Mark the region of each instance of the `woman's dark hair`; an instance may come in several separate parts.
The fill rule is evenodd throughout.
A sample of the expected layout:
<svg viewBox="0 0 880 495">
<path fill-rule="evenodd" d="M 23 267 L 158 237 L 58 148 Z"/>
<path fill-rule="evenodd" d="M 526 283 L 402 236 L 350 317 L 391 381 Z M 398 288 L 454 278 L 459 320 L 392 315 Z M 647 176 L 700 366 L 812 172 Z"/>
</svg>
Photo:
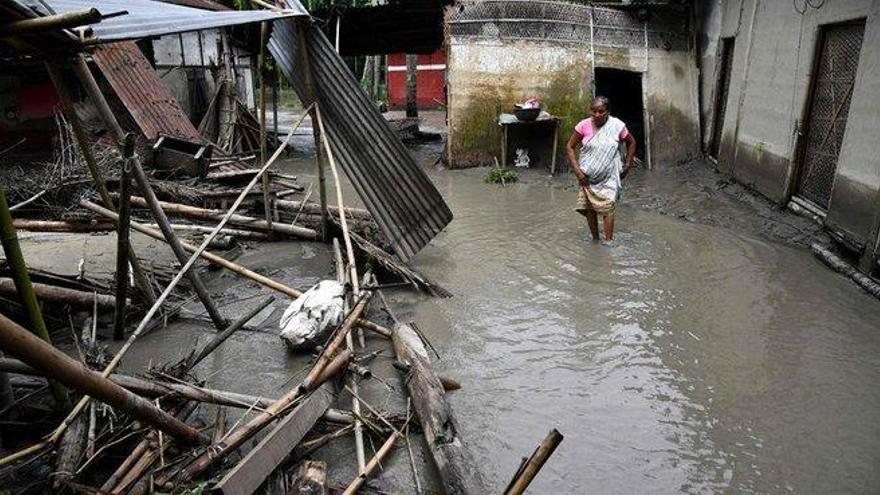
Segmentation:
<svg viewBox="0 0 880 495">
<path fill-rule="evenodd" d="M 593 98 L 593 104 L 594 104 L 598 103 L 603 104 L 609 111 L 611 106 L 609 98 L 603 95 L 598 95 Z"/>
</svg>

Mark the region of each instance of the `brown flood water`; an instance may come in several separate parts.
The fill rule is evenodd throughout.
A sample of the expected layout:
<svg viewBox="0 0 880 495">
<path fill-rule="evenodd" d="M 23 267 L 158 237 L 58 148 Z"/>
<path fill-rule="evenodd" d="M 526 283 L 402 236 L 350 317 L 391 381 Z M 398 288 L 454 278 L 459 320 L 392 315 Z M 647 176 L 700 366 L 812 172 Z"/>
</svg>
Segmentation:
<svg viewBox="0 0 880 495">
<path fill-rule="evenodd" d="M 715 193 L 712 184 L 697 184 L 659 173 L 636 172 L 618 210 L 616 241 L 612 247 L 587 242 L 585 221 L 571 210 L 576 195 L 567 177 L 549 179 L 537 170 L 521 173 L 522 182 L 504 187 L 482 183 L 486 168 L 460 171 L 428 171 L 456 215 L 452 224 L 418 255 L 412 264 L 455 294 L 451 299 L 437 299 L 401 291 L 388 294 L 400 317 L 417 321 L 441 355 L 438 370 L 463 382 L 463 389 L 449 395 L 466 439 L 495 492 L 501 492 L 523 456 L 528 456 L 550 428 L 558 428 L 566 438 L 535 481 L 529 493 L 702 493 L 725 492 L 798 493 L 871 493 L 880 488 L 880 303 L 816 261 L 799 243 L 799 222 L 784 217 L 769 228 L 764 214 Z M 214 387 L 279 396 L 302 364 L 291 359 L 272 333 L 248 333 L 203 368 Z M 244 256 L 241 262 L 301 287 L 328 273 L 329 257 L 323 245 L 284 243 L 259 248 L 285 254 Z M 176 339 L 161 331 L 132 359 L 145 363 L 158 348 L 188 349 L 192 334 Z M 383 488 L 392 493 L 410 493 L 411 479 L 406 460 L 392 460 Z M 310 180 L 310 159 L 287 164 L 303 183 Z M 337 451 L 351 465 L 351 447 L 347 443 Z M 766 233 L 776 233 L 790 244 L 769 240 Z M 398 399 L 389 409 L 403 410 Z M 354 471 L 337 476 L 348 480 Z"/>
<path fill-rule="evenodd" d="M 575 195 L 567 177 L 550 180 L 531 170 L 520 183 L 503 187 L 481 183 L 485 169 L 431 173 L 456 215 L 452 225 L 416 257 L 414 265 L 453 292 L 454 299 L 398 298 L 443 355 L 438 367 L 466 384 L 451 397 L 463 429 L 489 479 L 500 492 L 521 457 L 529 454 L 550 428 L 557 427 L 566 438 L 533 485 L 532 493 L 668 493 L 672 492 L 867 493 L 880 490 L 880 303 L 816 261 L 807 251 L 727 228 L 693 223 L 627 204 L 647 204 L 659 190 L 682 190 L 679 201 L 687 201 L 686 188 L 661 174 L 640 172 L 632 181 L 616 217 L 618 230 L 613 248 L 588 242 L 585 222 L 571 210 Z"/>
</svg>

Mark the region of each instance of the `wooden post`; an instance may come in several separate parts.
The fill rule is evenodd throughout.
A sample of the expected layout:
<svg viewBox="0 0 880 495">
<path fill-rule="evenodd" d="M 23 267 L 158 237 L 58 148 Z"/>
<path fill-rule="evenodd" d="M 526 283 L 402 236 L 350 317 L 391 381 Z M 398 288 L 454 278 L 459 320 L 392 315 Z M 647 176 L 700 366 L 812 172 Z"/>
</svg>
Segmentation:
<svg viewBox="0 0 880 495">
<path fill-rule="evenodd" d="M 31 330 L 51 348 L 51 340 L 31 283 L 27 268 L 8 207 L 4 187 L 0 181 L 0 238 L 18 297 L 26 313 L 31 326 Z M 55 404 L 60 408 L 67 403 L 67 391 L 57 381 L 50 381 L 50 387 Z"/>
<path fill-rule="evenodd" d="M 463 494 L 488 493 L 487 489 L 475 461 L 462 440 L 451 407 L 446 400 L 443 385 L 435 373 L 428 357 L 428 352 L 416 332 L 409 325 L 397 325 L 394 330 L 393 344 L 397 359 L 405 364 L 409 370 L 405 382 L 411 397 L 413 406 L 418 415 L 431 454 L 433 458 L 442 482 L 448 493 Z"/>
<path fill-rule="evenodd" d="M 317 124 L 318 119 L 316 109 L 318 99 L 311 67 L 309 46 L 310 40 L 309 31 L 312 27 L 308 18 L 298 16 L 295 20 L 300 48 L 297 54 L 300 58 L 299 62 L 303 69 L 306 97 L 313 100 L 307 103 L 312 104 L 310 115 L 312 121 L 313 137 L 316 148 L 316 158 L 318 170 L 318 187 L 321 209 L 321 237 L 325 242 L 329 233 L 329 214 L 327 208 L 326 180 L 321 145 L 322 135 Z"/>
<path fill-rule="evenodd" d="M 155 407 L 148 401 L 128 391 L 84 366 L 52 346 L 36 337 L 10 319 L 0 314 L 0 346 L 30 366 L 87 395 L 102 401 L 134 418 L 157 428 L 186 443 L 205 443 L 206 439 L 198 431 Z"/>
<path fill-rule="evenodd" d="M 130 161 L 134 151 L 134 138 L 133 134 L 127 134 L 125 141 L 120 181 L 119 214 L 119 220 L 117 224 L 116 282 L 116 296 L 114 318 L 113 337 L 115 341 L 124 339 L 126 302 L 128 285 L 128 266 L 129 262 L 128 255 L 130 247 L 129 237 L 130 233 L 130 198 L 131 194 L 130 183 Z"/>
<path fill-rule="evenodd" d="M 167 217 L 160 206 L 147 177 L 140 164 L 139 160 L 135 154 L 129 162 L 135 179 L 150 208 L 152 214 L 169 245 L 182 266 L 187 263 L 188 259 L 179 239 L 171 227 Z M 125 134 L 111 110 L 107 101 L 98 86 L 82 55 L 75 57 L 74 69 L 76 73 L 99 112 L 103 121 L 115 137 L 117 145 L 123 150 L 123 142 Z M 225 319 L 221 315 L 212 301 L 206 287 L 196 272 L 189 269 L 186 274 L 194 290 L 205 307 L 213 323 L 218 330 L 222 330 L 226 325 Z"/>
<path fill-rule="evenodd" d="M 89 170 L 99 195 L 104 203 L 111 210 L 115 209 L 114 204 L 107 189 L 105 181 L 90 147 L 84 130 L 78 116 L 73 109 L 70 91 L 56 63 L 48 61 L 45 65 L 58 95 L 62 110 L 70 125 L 79 150 Z M 133 248 L 129 246 L 129 259 L 136 284 L 142 296 L 148 304 L 153 304 L 156 298 L 150 282 L 142 268 Z"/>
</svg>

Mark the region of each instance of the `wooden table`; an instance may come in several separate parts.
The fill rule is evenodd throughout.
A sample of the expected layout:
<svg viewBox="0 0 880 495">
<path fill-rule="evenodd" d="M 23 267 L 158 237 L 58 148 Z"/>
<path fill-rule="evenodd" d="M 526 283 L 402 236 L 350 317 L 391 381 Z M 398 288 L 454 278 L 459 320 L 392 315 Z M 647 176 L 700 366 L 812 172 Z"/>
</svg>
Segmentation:
<svg viewBox="0 0 880 495">
<path fill-rule="evenodd" d="M 558 132 L 561 119 L 546 112 L 542 112 L 536 120 L 530 121 L 525 121 L 519 120 L 512 114 L 503 113 L 498 115 L 498 123 L 502 128 L 501 157 L 501 165 L 507 168 L 507 152 L 509 137 L 509 129 L 512 127 L 522 127 L 527 128 L 539 126 L 552 126 L 553 130 L 552 137 L 552 143 L 550 143 L 551 153 L 551 162 L 550 169 L 551 175 L 555 175 L 556 167 L 556 158 L 558 143 Z"/>
</svg>

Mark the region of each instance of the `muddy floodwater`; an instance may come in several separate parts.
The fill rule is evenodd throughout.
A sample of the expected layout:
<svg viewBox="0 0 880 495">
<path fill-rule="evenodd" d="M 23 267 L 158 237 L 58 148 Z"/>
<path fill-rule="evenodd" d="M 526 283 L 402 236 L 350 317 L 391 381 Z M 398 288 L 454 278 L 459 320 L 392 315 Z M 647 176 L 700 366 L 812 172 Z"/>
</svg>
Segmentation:
<svg viewBox="0 0 880 495">
<path fill-rule="evenodd" d="M 612 247 L 589 242 L 584 220 L 571 211 L 576 194 L 569 177 L 550 178 L 538 171 L 523 172 L 519 183 L 505 186 L 483 184 L 484 169 L 441 171 L 425 166 L 455 214 L 453 222 L 414 259 L 412 264 L 455 295 L 445 300 L 401 291 L 386 294 L 402 320 L 415 320 L 442 357 L 434 362 L 440 372 L 460 380 L 464 388 L 449 395 L 466 439 L 496 493 L 500 493 L 520 462 L 554 426 L 566 438 L 533 484 L 530 493 L 877 493 L 880 483 L 880 303 L 814 259 L 803 245 L 816 229 L 807 222 L 776 212 L 745 195 L 728 193 L 713 173 L 701 169 L 676 175 L 638 170 L 630 181 L 618 211 L 616 240 Z M 273 334 L 240 335 L 240 350 L 230 348 L 224 364 L 206 368 L 215 387 L 278 396 L 304 362 L 294 363 Z M 319 279 L 304 273 L 330 270 L 326 246 L 285 243 L 260 247 L 260 256 L 245 254 L 239 261 L 303 287 Z M 378 482 L 389 493 L 407 492 L 412 481 L 405 461 L 390 461 L 393 483 Z M 292 161 L 286 166 L 307 183 L 314 166 L 310 160 Z M 185 342 L 155 334 L 157 341 L 186 348 Z M 354 476 L 350 465 L 339 481 Z M 339 450 L 350 460 L 351 446 Z"/>
</svg>

